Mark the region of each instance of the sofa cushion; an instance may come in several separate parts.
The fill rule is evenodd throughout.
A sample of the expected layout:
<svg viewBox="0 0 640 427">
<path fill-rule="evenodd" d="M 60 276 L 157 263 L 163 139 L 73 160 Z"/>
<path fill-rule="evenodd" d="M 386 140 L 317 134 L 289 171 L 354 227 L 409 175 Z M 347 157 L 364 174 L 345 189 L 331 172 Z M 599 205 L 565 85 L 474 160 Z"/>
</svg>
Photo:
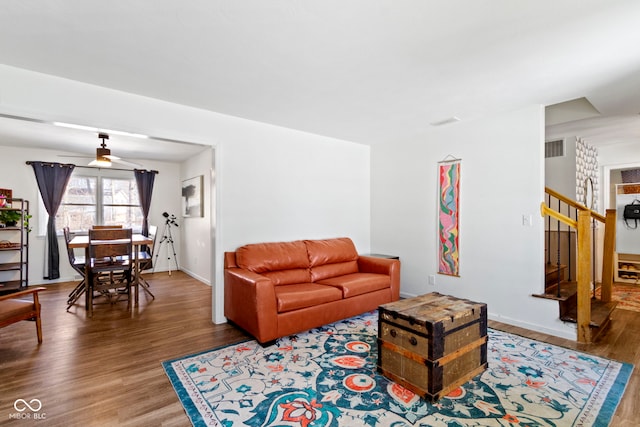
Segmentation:
<svg viewBox="0 0 640 427">
<path fill-rule="evenodd" d="M 262 275 L 268 277 L 272 282 L 275 285 L 295 284 L 300 283 L 310 282 L 310 274 L 309 270 L 305 268 L 306 269 L 294 269 L 275 271 L 269 271 L 262 273 Z"/>
<path fill-rule="evenodd" d="M 288 242 L 266 243 L 249 244 L 241 247 L 236 250 L 236 262 L 239 267 L 269 277 L 277 285 L 298 283 L 311 281 L 310 277 L 309 266 L 309 260 L 305 243 L 301 241 Z"/>
<path fill-rule="evenodd" d="M 343 297 L 347 298 L 383 289 L 390 287 L 390 279 L 389 275 L 369 273 L 357 273 L 325 279 L 318 282 L 318 284 L 329 285 L 341 290 Z"/>
<path fill-rule="evenodd" d="M 358 254 L 354 245 L 350 238 L 334 238 L 336 239 L 314 240 L 305 240 L 311 271 L 311 281 L 316 282 L 323 279 L 358 272 L 358 266 L 357 264 Z"/>
<path fill-rule="evenodd" d="M 275 287 L 277 306 L 277 311 L 280 313 L 294 310 L 309 307 L 342 299 L 342 291 L 335 287 L 322 285 L 311 283 L 299 283 L 279 286 Z"/>
<path fill-rule="evenodd" d="M 347 262 L 323 265 L 311 268 L 311 281 L 316 283 L 324 279 L 356 273 L 358 272 L 358 268 L 357 261 L 349 261 Z"/>
</svg>

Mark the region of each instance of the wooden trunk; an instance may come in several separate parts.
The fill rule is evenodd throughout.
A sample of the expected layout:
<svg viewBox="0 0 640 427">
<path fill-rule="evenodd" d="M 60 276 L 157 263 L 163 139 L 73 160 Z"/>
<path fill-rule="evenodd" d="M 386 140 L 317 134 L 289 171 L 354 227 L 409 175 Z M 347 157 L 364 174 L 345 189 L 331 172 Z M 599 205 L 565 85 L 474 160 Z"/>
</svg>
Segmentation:
<svg viewBox="0 0 640 427">
<path fill-rule="evenodd" d="M 390 379 L 430 401 L 436 401 L 441 397 L 485 370 L 487 366 L 487 305 L 436 293 L 431 293 L 417 297 L 401 300 L 379 306 L 378 351 L 378 371 Z"/>
</svg>

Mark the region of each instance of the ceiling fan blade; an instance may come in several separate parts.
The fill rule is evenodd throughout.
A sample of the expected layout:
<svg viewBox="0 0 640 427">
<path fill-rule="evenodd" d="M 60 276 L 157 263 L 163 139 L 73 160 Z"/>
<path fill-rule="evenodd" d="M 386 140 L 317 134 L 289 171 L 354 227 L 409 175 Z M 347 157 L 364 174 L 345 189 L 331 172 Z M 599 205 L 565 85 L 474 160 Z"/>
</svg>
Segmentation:
<svg viewBox="0 0 640 427">
<path fill-rule="evenodd" d="M 117 156 L 111 154 L 111 150 L 107 148 L 105 140 L 109 139 L 109 135 L 100 133 L 99 137 L 102 141 L 101 145 L 96 150 L 96 156 L 94 157 L 79 155 L 57 155 L 60 157 L 70 157 L 92 159 L 92 161 L 88 164 L 91 166 L 97 166 L 108 167 L 112 163 L 116 163 L 136 168 L 143 168 L 141 164 L 124 160 Z"/>
<path fill-rule="evenodd" d="M 141 168 L 143 167 L 141 164 L 125 160 L 118 158 L 113 158 L 113 156 L 110 157 L 110 158 L 114 164 L 115 163 L 126 165 L 137 168 Z"/>
<path fill-rule="evenodd" d="M 77 158 L 94 159 L 95 157 L 96 156 L 86 155 L 57 155 L 58 157 L 69 158 Z"/>
</svg>

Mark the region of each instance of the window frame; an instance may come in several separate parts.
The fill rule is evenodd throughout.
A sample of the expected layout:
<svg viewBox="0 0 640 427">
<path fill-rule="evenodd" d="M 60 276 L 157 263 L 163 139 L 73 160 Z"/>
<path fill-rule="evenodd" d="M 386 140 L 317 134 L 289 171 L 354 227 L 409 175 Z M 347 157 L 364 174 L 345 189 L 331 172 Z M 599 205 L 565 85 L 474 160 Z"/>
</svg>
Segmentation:
<svg viewBox="0 0 640 427">
<path fill-rule="evenodd" d="M 136 204 L 121 204 L 105 203 L 104 187 L 103 183 L 104 179 L 125 180 L 131 181 L 135 186 L 137 184 L 133 170 L 80 167 L 76 167 L 72 173 L 71 178 L 85 177 L 96 179 L 96 204 L 70 203 L 61 203 L 59 210 L 63 205 L 72 206 L 95 206 L 96 218 L 96 224 L 104 224 L 104 207 L 111 207 L 138 208 L 142 216 L 142 210 L 139 199 Z M 38 217 L 39 231 L 38 236 L 45 237 L 48 220 L 48 215 L 41 196 L 38 191 L 39 212 Z M 142 226 L 141 222 L 138 224 L 132 224 L 133 232 L 137 233 L 141 232 Z M 85 232 L 88 230 L 70 230 L 75 233 L 81 232 Z M 56 230 L 58 236 L 62 236 L 62 229 Z"/>
</svg>

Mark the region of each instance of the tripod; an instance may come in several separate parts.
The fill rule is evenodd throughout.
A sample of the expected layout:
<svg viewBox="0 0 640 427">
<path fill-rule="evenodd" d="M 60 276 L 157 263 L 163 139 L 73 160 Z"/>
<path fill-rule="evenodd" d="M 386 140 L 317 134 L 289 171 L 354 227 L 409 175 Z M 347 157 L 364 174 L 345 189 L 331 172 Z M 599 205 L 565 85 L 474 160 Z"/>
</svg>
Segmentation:
<svg viewBox="0 0 640 427">
<path fill-rule="evenodd" d="M 173 215 L 169 216 L 166 212 L 162 214 L 166 219 L 161 240 L 160 239 L 158 250 L 155 254 L 156 258 L 153 266 L 154 272 L 157 265 L 158 257 L 162 249 L 162 244 L 167 244 L 166 251 L 167 249 L 167 258 L 169 261 L 168 265 L 169 269 L 168 272 L 170 277 L 172 273 L 171 264 L 171 256 L 169 252 L 169 244 L 171 248 L 176 271 L 179 269 L 171 229 L 172 225 L 178 226 L 175 220 L 177 218 Z"/>
</svg>

